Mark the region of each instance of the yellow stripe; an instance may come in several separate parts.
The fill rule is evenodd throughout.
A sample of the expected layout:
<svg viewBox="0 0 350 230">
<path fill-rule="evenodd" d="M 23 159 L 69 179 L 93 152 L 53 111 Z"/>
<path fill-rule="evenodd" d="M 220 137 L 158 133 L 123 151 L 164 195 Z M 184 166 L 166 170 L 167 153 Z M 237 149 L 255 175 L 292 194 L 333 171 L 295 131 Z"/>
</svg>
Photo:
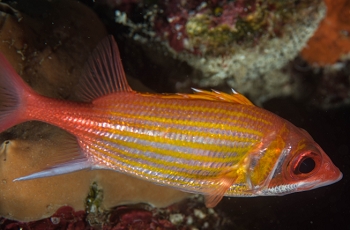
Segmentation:
<svg viewBox="0 0 350 230">
<path fill-rule="evenodd" d="M 212 156 L 207 156 L 187 153 L 183 153 L 171 150 L 165 149 L 160 149 L 156 147 L 150 146 L 146 146 L 132 142 L 125 142 L 120 140 L 107 138 L 105 136 L 102 140 L 109 142 L 131 148 L 132 149 L 136 149 L 142 151 L 149 151 L 156 154 L 189 160 L 196 160 L 204 162 L 213 162 L 224 163 L 237 160 L 240 154 L 245 154 L 252 146 L 244 147 L 237 147 L 233 148 L 227 147 L 219 149 L 223 154 L 236 152 L 237 154 L 236 156 L 232 156 L 225 158 L 218 157 Z M 191 146 L 185 146 L 187 147 L 212 151 L 218 151 L 218 146 L 201 144 L 196 144 L 195 147 Z M 164 140 L 161 139 L 156 141 L 152 139 L 146 135 L 143 136 L 147 137 L 143 140 L 154 142 L 157 142 L 153 144 L 162 143 L 168 143 Z M 137 137 L 135 138 L 142 139 Z"/>
<path fill-rule="evenodd" d="M 162 174 L 168 175 L 185 177 L 186 178 L 196 180 L 206 180 L 210 179 L 210 177 L 206 175 L 191 174 L 184 172 L 178 172 L 161 168 L 137 162 L 138 161 L 127 160 L 110 153 L 101 149 L 96 146 L 100 145 L 92 145 L 91 148 L 94 149 L 99 152 L 103 151 L 102 155 L 106 155 L 120 162 L 123 162 L 128 165 L 131 166 L 142 168 L 144 168 L 150 171 L 164 173 Z M 149 174 L 145 174 L 145 173 L 139 171 L 133 170 L 135 174 L 141 174 L 145 176 L 143 177 L 148 177 L 152 180 L 155 181 L 157 180 L 162 181 L 166 183 L 170 182 L 178 184 L 187 185 L 189 184 L 183 180 L 178 180 L 171 178 L 166 178 Z M 196 183 L 196 181 L 191 181 L 191 186 L 195 187 L 197 186 L 201 186 L 201 183 Z M 115 165 L 115 162 L 111 161 L 107 161 L 111 164 Z M 217 169 L 218 173 L 216 174 L 218 174 L 224 169 Z M 117 151 L 123 153 L 121 154 L 126 154 L 126 152 L 119 150 Z M 211 177 L 214 179 L 215 177 L 216 176 Z M 127 170 L 125 171 L 129 171 L 131 170 Z"/>
<path fill-rule="evenodd" d="M 179 128 L 175 128 L 163 126 L 158 127 L 154 125 L 136 124 L 130 125 L 123 123 L 125 124 L 121 125 L 127 127 L 131 129 L 135 129 L 135 131 L 131 131 L 115 129 L 108 129 L 107 133 L 115 134 L 119 134 L 124 135 L 125 133 L 129 133 L 128 137 L 129 136 L 136 137 L 140 137 L 134 135 L 141 135 L 140 138 L 144 136 L 143 140 L 149 140 L 153 141 L 153 138 L 160 138 L 164 137 L 164 142 L 160 142 L 163 143 L 173 144 L 175 145 L 182 146 L 185 144 L 196 143 L 186 141 L 167 138 L 165 138 L 167 133 L 173 133 L 174 135 L 179 134 L 185 135 L 191 137 L 199 137 L 215 139 L 227 141 L 248 142 L 253 142 L 260 141 L 259 137 L 263 137 L 263 133 L 256 131 L 253 134 L 257 136 L 257 138 L 240 137 L 236 135 L 231 135 L 211 133 L 200 131 L 184 130 Z M 158 132 L 164 134 L 161 136 L 151 136 L 147 134 L 140 134 L 140 129 L 144 129 L 146 131 L 153 131 Z M 248 133 L 247 129 L 238 127 L 233 132 L 244 133 Z"/>
<path fill-rule="evenodd" d="M 130 131 L 114 129 L 110 129 L 106 132 L 113 134 L 117 134 L 122 136 L 135 138 L 141 140 L 158 143 L 165 144 L 169 144 L 175 146 L 179 146 L 188 147 L 196 149 L 201 149 L 209 151 L 214 151 L 218 149 L 218 144 L 210 144 L 190 142 L 181 140 L 166 138 L 164 134 L 164 136 L 151 136 L 147 134 L 144 134 Z M 182 135 L 192 135 L 190 136 L 218 139 L 218 141 L 222 140 L 230 142 L 236 142 L 251 143 L 253 144 L 260 141 L 260 139 L 249 138 L 232 135 L 209 134 L 197 131 L 191 131 L 187 134 Z M 164 132 L 174 132 L 174 135 L 184 133 L 181 129 L 166 128 L 162 127 L 159 130 L 159 127 L 148 126 L 142 125 L 141 128 L 146 128 L 160 132 L 164 131 Z M 234 146 L 232 147 L 221 145 L 219 146 L 223 148 L 223 151 L 228 153 L 243 147 Z M 102 139 L 110 141 L 115 141 L 108 137 L 102 137 Z M 133 128 L 138 128 L 134 126 Z"/>
<path fill-rule="evenodd" d="M 213 173 L 217 172 L 219 170 L 216 168 L 212 168 L 195 165 L 184 164 L 176 163 L 178 162 L 168 161 L 151 157 L 149 155 L 145 154 L 137 154 L 122 150 L 108 145 L 104 143 L 100 143 L 99 145 L 106 149 L 108 149 L 114 152 L 116 152 L 120 153 L 124 156 L 125 156 L 136 159 L 140 159 L 144 160 L 149 161 L 151 165 L 144 165 L 143 163 L 143 168 L 147 168 L 149 166 L 156 164 L 162 165 L 170 167 L 176 167 L 180 169 L 197 170 L 204 170 Z M 139 150 L 144 151 L 150 150 L 149 151 L 155 152 L 155 148 L 148 146 Z M 167 151 L 163 151 L 162 155 L 167 156 L 167 152 L 171 152 L 168 149 Z M 110 156 L 116 160 L 121 159 L 115 155 Z M 222 163 L 226 163 L 229 162 L 228 158 L 227 160 Z M 197 160 L 193 158 L 192 158 L 191 160 Z M 236 160 L 239 161 L 240 159 Z M 202 159 L 197 159 L 200 160 Z M 132 161 L 134 160 L 129 160 Z M 209 161 L 212 162 L 214 161 Z M 163 167 L 158 167 L 161 168 Z"/>
<path fill-rule="evenodd" d="M 173 124 L 191 127 L 215 128 L 220 128 L 221 130 L 234 131 L 246 133 L 256 135 L 262 137 L 263 133 L 253 129 L 249 129 L 235 126 L 234 125 L 218 124 L 213 124 L 213 122 L 202 122 L 198 121 L 180 120 L 173 119 L 160 117 L 150 116 L 136 115 L 114 112 L 110 112 L 111 115 L 119 117 L 129 118 L 141 123 L 142 127 L 147 127 L 151 129 L 152 130 L 156 127 L 155 125 L 151 126 L 150 125 L 142 124 L 143 120 L 147 121 L 156 122 L 165 127 L 169 127 L 166 125 L 170 125 Z M 125 125 L 132 127 L 133 127 L 134 124 L 128 124 L 128 122 L 125 122 Z M 211 133 L 204 133 L 203 136 L 211 135 Z M 182 134 L 183 133 L 183 129 L 178 129 L 180 130 Z M 198 135 L 203 135 L 200 134 L 198 131 Z M 189 130 L 191 132 L 195 132 L 190 130 Z"/>
<path fill-rule="evenodd" d="M 234 116 L 246 118 L 250 119 L 254 121 L 259 121 L 263 123 L 268 125 L 272 125 L 272 122 L 269 121 L 261 118 L 262 117 L 250 115 L 248 113 L 238 112 L 231 109 L 220 109 L 220 107 L 217 107 L 205 105 L 201 106 L 193 105 L 189 105 L 183 104 L 179 105 L 172 102 L 160 100 L 156 102 L 152 101 L 136 100 L 132 101 L 132 105 L 141 106 L 139 107 L 144 106 L 154 108 L 173 109 L 177 111 L 182 111 L 180 110 L 189 111 L 204 112 L 208 112 L 216 114 L 222 114 L 233 118 Z M 254 112 L 256 113 L 253 109 L 249 109 L 250 112 Z M 261 114 L 259 111 L 257 114 Z"/>
</svg>

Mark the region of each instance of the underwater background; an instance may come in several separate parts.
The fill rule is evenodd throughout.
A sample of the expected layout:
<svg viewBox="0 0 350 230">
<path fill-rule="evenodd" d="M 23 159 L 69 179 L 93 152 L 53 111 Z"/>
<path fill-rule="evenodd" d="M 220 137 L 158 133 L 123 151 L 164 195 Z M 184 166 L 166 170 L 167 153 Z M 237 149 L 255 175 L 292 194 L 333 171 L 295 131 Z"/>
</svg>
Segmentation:
<svg viewBox="0 0 350 230">
<path fill-rule="evenodd" d="M 231 88 L 244 94 L 256 104 L 286 119 L 298 127 L 305 129 L 324 150 L 343 174 L 343 179 L 335 184 L 309 191 L 279 197 L 225 198 L 213 210 L 205 208 L 200 197 L 193 197 L 165 208 L 152 208 L 146 204 L 122 205 L 105 210 L 99 206 L 103 201 L 98 189 L 94 184 L 82 199 L 85 203 L 80 210 L 65 206 L 50 217 L 45 216 L 40 220 L 24 221 L 20 218 L 9 218 L 9 213 L 21 208 L 21 204 L 8 205 L 3 191 L 0 201 L 0 229 L 194 229 L 350 229 L 350 203 L 349 199 L 350 149 L 350 0 L 264 1 L 244 0 L 230 1 L 131 0 L 71 1 L 56 0 L 50 1 L 38 0 L 1 1 L 0 40 L 4 41 L 18 35 L 23 43 L 11 46 L 17 49 L 10 61 L 20 63 L 21 76 L 35 89 L 44 95 L 64 99 L 69 98 L 87 57 L 98 41 L 108 33 L 114 35 L 118 43 L 125 70 L 133 89 L 144 92 L 149 91 L 161 93 L 191 92 L 191 87 L 229 92 Z M 39 122 L 31 122 L 1 134 L 1 142 L 10 139 L 30 140 L 32 146 L 38 138 L 50 138 L 49 132 L 60 132 Z M 53 58 L 57 63 L 33 67 L 43 56 Z M 30 131 L 44 128 L 48 131 L 34 137 Z M 49 187 L 40 187 L 32 198 L 40 200 L 40 190 L 49 190 Z M 1 52 L 12 55 L 4 49 L 8 44 L 2 41 Z M 17 35 L 14 28 L 17 22 L 22 26 Z M 72 182 L 65 190 L 77 190 Z M 123 191 L 125 184 L 119 184 L 117 188 Z M 61 71 L 59 65 L 66 67 L 69 71 Z M 5 191 L 5 185 L 0 183 L 0 190 Z M 17 57 L 21 51 L 25 61 Z M 259 55 L 260 50 L 267 50 L 263 56 Z M 7 207 L 16 208 L 10 211 Z M 145 191 L 137 191 L 140 195 Z"/>
</svg>

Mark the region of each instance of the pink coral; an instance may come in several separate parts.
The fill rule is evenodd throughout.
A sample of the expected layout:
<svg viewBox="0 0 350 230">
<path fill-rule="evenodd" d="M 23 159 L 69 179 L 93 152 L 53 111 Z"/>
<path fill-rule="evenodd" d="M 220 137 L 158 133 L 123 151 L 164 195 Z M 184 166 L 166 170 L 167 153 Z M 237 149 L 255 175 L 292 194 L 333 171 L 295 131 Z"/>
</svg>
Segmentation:
<svg viewBox="0 0 350 230">
<path fill-rule="evenodd" d="M 159 218 L 159 216 L 155 216 L 152 212 L 143 209 L 135 208 L 119 207 L 112 211 L 110 215 L 109 221 L 105 222 L 101 227 L 105 230 L 126 230 L 130 229 L 137 230 L 146 230 L 150 229 L 165 230 L 174 230 L 175 226 L 167 220 Z M 59 209 L 53 216 L 42 220 L 30 222 L 18 222 L 5 219 L 0 219 L 1 229 L 10 230 L 16 230 L 21 228 L 25 229 L 40 230 L 48 229 L 53 230 L 65 229 L 72 230 L 94 229 L 94 227 L 90 226 L 86 218 L 87 214 L 83 211 L 79 211 L 75 212 L 71 207 L 65 206 Z"/>
</svg>

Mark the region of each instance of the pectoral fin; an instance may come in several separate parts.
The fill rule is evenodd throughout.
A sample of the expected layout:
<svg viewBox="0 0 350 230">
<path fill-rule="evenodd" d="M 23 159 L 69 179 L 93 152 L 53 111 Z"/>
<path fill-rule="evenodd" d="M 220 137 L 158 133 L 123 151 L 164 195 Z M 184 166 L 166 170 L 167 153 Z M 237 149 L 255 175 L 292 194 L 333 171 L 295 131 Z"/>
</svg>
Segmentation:
<svg viewBox="0 0 350 230">
<path fill-rule="evenodd" d="M 216 206 L 222 199 L 226 192 L 234 182 L 236 178 L 232 178 L 224 176 L 218 179 L 217 180 L 217 188 L 209 190 L 207 191 L 209 192 L 208 195 L 205 195 L 205 204 L 207 208 L 212 208 Z"/>
<path fill-rule="evenodd" d="M 213 180 L 214 187 L 209 187 L 211 188 L 206 189 L 205 201 L 206 207 L 211 208 L 216 206 L 220 202 L 223 197 L 233 184 L 238 183 L 247 183 L 248 186 L 250 186 L 250 179 L 248 173 L 249 166 L 250 162 L 250 154 L 246 154 L 246 156 L 239 162 L 231 167 L 224 169 L 222 173 L 218 177 Z"/>
</svg>

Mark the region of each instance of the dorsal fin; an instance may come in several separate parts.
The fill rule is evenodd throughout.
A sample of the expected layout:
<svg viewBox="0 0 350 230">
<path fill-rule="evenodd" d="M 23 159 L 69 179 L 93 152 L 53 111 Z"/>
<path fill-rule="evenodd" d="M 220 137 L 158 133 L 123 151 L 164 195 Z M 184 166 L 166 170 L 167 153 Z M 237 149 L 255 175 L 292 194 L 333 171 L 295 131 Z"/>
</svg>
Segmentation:
<svg viewBox="0 0 350 230">
<path fill-rule="evenodd" d="M 110 35 L 103 39 L 97 46 L 90 57 L 85 65 L 84 71 L 79 83 L 78 87 L 76 91 L 76 95 L 83 101 L 90 102 L 99 97 L 113 93 L 118 92 L 133 91 L 128 84 L 126 78 L 120 57 L 119 50 L 114 38 Z"/>
<path fill-rule="evenodd" d="M 171 98 L 182 98 L 199 99 L 208 100 L 219 101 L 223 101 L 240 104 L 249 105 L 253 105 L 253 103 L 243 95 L 238 93 L 232 89 L 233 94 L 229 94 L 213 90 L 211 91 L 202 90 L 193 88 L 192 89 L 194 92 L 194 94 L 181 94 L 167 95 L 164 97 Z"/>
</svg>

